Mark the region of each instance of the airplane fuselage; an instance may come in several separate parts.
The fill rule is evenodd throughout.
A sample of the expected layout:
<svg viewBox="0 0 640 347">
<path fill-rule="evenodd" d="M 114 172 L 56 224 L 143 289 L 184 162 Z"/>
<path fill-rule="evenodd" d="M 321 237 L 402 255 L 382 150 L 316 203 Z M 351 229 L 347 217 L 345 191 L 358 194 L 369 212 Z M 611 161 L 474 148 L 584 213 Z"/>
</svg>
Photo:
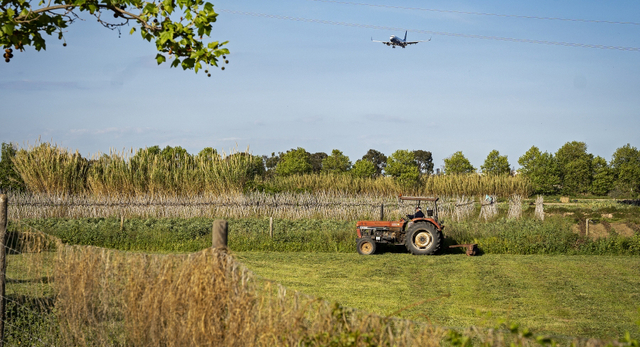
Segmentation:
<svg viewBox="0 0 640 347">
<path fill-rule="evenodd" d="M 394 35 L 391 35 L 389 41 L 375 41 L 372 37 L 372 41 L 376 42 L 380 42 L 384 44 L 393 48 L 397 46 L 404 48 L 408 45 L 415 44 L 416 44 L 423 41 L 407 41 L 407 31 L 405 31 L 404 39 Z"/>
<path fill-rule="evenodd" d="M 390 38 L 390 42 L 395 45 L 400 45 L 404 43 L 405 41 L 402 39 L 394 35 L 393 34 Z"/>
</svg>

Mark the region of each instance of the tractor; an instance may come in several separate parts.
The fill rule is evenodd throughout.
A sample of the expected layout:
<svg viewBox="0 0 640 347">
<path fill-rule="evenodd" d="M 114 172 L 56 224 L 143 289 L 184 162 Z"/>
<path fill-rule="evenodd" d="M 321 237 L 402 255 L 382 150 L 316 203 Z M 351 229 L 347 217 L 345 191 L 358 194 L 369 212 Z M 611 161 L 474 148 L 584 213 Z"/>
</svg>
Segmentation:
<svg viewBox="0 0 640 347">
<path fill-rule="evenodd" d="M 444 243 L 444 240 L 442 232 L 444 228 L 443 221 L 438 219 L 438 210 L 437 206 L 438 198 L 424 197 L 399 196 L 399 200 L 408 201 L 417 201 L 417 209 L 422 201 L 431 202 L 431 206 L 427 206 L 424 216 L 416 218 L 414 215 L 409 215 L 397 221 L 382 221 L 383 217 L 383 206 L 381 206 L 381 221 L 360 221 L 356 223 L 357 241 L 357 250 L 360 255 L 370 255 L 375 253 L 378 244 L 404 245 L 408 251 L 415 255 L 431 255 L 436 253 Z"/>
</svg>

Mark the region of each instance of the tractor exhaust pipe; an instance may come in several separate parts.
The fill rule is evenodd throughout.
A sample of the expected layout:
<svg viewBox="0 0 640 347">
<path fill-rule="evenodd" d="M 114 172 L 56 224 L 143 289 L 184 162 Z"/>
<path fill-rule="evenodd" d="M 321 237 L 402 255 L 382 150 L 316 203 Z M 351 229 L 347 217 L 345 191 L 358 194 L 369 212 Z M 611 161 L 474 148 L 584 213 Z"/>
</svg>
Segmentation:
<svg viewBox="0 0 640 347">
<path fill-rule="evenodd" d="M 385 204 L 381 203 L 380 210 L 380 221 L 383 221 L 384 219 L 384 205 Z"/>
</svg>

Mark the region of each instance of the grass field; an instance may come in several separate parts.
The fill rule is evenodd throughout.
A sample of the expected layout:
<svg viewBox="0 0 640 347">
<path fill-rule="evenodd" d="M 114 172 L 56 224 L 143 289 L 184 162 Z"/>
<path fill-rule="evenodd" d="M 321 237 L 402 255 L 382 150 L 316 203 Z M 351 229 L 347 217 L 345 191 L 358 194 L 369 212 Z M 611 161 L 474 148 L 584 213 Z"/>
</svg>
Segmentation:
<svg viewBox="0 0 640 347">
<path fill-rule="evenodd" d="M 241 252 L 237 257 L 259 276 L 276 281 L 290 288 L 348 306 L 384 315 L 392 314 L 410 305 L 429 299 L 435 299 L 401 311 L 398 315 L 405 318 L 431 322 L 437 325 L 458 328 L 471 326 L 494 327 L 500 319 L 518 323 L 538 334 L 547 334 L 560 337 L 575 336 L 579 337 L 618 338 L 628 331 L 637 338 L 640 333 L 640 328 L 636 323 L 640 318 L 640 257 L 588 256 L 496 255 L 469 257 L 464 255 L 412 256 L 408 254 L 392 253 L 371 256 L 331 253 L 281 253 Z"/>
</svg>

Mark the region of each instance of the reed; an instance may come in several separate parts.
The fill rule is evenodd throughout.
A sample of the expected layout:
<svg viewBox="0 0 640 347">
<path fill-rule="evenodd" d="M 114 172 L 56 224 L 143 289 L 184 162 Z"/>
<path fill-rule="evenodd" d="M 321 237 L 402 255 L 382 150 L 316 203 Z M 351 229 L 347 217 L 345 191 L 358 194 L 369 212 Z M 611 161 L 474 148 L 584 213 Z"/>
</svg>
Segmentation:
<svg viewBox="0 0 640 347">
<path fill-rule="evenodd" d="M 135 151 L 111 151 L 107 154 L 95 154 L 88 161 L 78 153 L 47 143 L 38 143 L 34 146 L 18 150 L 13 161 L 29 192 L 56 195 L 90 195 L 102 197 L 164 196 L 183 197 L 229 195 L 253 192 L 282 193 L 313 193 L 328 192 L 336 194 L 392 196 L 404 195 L 471 196 L 487 194 L 505 198 L 514 194 L 529 196 L 532 190 L 530 182 L 523 176 L 503 176 L 470 174 L 466 175 L 424 175 L 412 186 L 403 185 L 391 177 L 361 178 L 346 174 L 309 174 L 284 177 L 265 175 L 262 159 L 245 152 L 232 151 L 229 155 L 191 155 L 185 152 L 170 155 L 146 148 Z"/>
<path fill-rule="evenodd" d="M 97 156 L 93 161 L 87 177 L 87 194 L 101 196 L 123 196 L 128 197 L 140 195 L 163 196 L 167 195 L 188 197 L 205 194 L 214 195 L 236 194 L 241 192 L 246 183 L 255 176 L 254 168 L 256 159 L 248 154 L 235 152 L 221 157 L 193 156 L 186 153 L 171 157 L 157 154 L 146 148 L 135 152 L 122 153 L 112 152 L 108 155 Z"/>
<path fill-rule="evenodd" d="M 86 192 L 85 180 L 89 166 L 88 161 L 81 156 L 78 152 L 72 152 L 47 143 L 38 143 L 34 146 L 30 146 L 26 149 L 19 149 L 12 160 L 18 173 L 19 173 L 27 188 L 30 192 L 37 193 L 70 195 Z"/>
</svg>

